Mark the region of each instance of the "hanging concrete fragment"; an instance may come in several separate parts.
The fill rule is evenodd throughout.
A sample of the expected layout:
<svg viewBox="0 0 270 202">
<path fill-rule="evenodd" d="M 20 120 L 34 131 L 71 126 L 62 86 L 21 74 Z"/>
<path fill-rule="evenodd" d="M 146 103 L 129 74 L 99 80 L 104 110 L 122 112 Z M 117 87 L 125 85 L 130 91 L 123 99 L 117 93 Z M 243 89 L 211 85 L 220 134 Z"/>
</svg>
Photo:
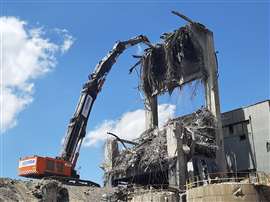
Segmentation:
<svg viewBox="0 0 270 202">
<path fill-rule="evenodd" d="M 144 54 L 141 59 L 141 88 L 147 96 L 151 96 L 166 92 L 172 92 L 174 88 L 181 86 L 194 80 L 204 78 L 206 75 L 203 48 L 198 37 L 200 33 L 205 31 L 205 27 L 197 22 L 193 24 L 189 24 L 170 33 L 166 33 L 161 36 L 163 42 L 145 50 Z"/>
</svg>

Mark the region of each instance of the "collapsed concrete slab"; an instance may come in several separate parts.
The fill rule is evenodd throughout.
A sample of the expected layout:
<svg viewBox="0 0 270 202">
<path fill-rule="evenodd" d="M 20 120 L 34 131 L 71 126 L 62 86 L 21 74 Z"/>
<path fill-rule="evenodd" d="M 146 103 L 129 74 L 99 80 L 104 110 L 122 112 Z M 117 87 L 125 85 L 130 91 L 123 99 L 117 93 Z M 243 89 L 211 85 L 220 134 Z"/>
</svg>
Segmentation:
<svg viewBox="0 0 270 202">
<path fill-rule="evenodd" d="M 106 154 L 105 165 L 112 165 L 105 168 L 105 186 L 116 186 L 123 183 L 145 185 L 163 185 L 177 186 L 184 185 L 188 176 L 187 162 L 191 161 L 194 166 L 195 171 L 194 175 L 203 175 L 203 167 L 198 159 L 203 159 L 208 166 L 208 171 L 214 172 L 215 166 L 214 162 L 216 150 L 217 149 L 215 137 L 216 121 L 214 117 L 208 109 L 203 108 L 189 115 L 173 119 L 169 121 L 161 128 L 156 128 L 145 131 L 136 141 L 137 145 L 119 152 L 117 147 L 116 140 L 111 140 L 107 142 L 105 147 L 106 153 L 115 154 L 114 156 L 110 155 L 110 160 Z M 183 175 L 179 177 L 179 172 Z"/>
</svg>

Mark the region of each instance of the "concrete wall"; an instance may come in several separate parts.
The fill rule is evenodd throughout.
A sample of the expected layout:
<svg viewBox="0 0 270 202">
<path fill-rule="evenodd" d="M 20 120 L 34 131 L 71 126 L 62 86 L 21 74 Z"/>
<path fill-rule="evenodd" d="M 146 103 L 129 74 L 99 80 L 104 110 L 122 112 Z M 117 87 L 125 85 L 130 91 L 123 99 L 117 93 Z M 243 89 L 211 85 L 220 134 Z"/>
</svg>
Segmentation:
<svg viewBox="0 0 270 202">
<path fill-rule="evenodd" d="M 267 202 L 263 195 L 258 192 L 254 185 L 250 184 L 240 184 L 236 183 L 232 184 L 227 183 L 229 184 L 222 183 L 224 184 L 212 184 L 207 186 L 203 186 L 191 189 L 187 191 L 187 202 L 241 202 Z"/>
<path fill-rule="evenodd" d="M 227 162 L 233 171 L 238 171 L 255 170 L 270 173 L 270 152 L 267 148 L 267 144 L 270 144 L 270 100 L 265 101 L 246 107 L 223 113 L 222 118 L 224 138 L 224 144 Z"/>
</svg>

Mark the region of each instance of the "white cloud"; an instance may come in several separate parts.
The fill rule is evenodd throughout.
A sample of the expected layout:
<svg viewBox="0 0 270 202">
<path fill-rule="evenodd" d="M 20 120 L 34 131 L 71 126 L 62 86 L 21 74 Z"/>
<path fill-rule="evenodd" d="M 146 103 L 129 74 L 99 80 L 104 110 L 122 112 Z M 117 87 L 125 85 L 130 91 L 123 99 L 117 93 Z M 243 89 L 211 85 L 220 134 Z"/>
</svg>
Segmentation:
<svg viewBox="0 0 270 202">
<path fill-rule="evenodd" d="M 64 53 L 68 50 L 70 50 L 68 49 L 72 46 L 73 42 L 72 36 L 68 35 L 65 35 L 64 37 L 65 39 L 63 45 L 61 47 L 61 52 Z"/>
<path fill-rule="evenodd" d="M 91 146 L 95 145 L 100 142 L 104 141 L 108 137 L 107 132 L 111 132 L 116 134 L 121 138 L 122 138 L 130 140 L 140 137 L 139 136 L 145 129 L 145 112 L 143 109 L 139 109 L 134 111 L 125 113 L 122 115 L 120 119 L 116 120 L 107 120 L 98 126 L 93 130 L 88 132 L 85 138 L 84 142 L 84 146 Z M 176 107 L 173 105 L 167 104 L 163 104 L 158 106 L 159 120 L 159 125 L 161 126 L 170 118 L 174 117 Z"/>
<path fill-rule="evenodd" d="M 1 68 L 2 78 L 0 82 L 1 88 L 1 118 L 0 122 L 1 126 L 1 133 L 5 132 L 6 130 L 15 126 L 17 122 L 17 115 L 30 104 L 33 100 L 34 81 L 41 76 L 44 75 L 55 68 L 57 62 L 56 58 L 57 54 L 66 52 L 71 46 L 73 42 L 73 39 L 66 30 L 63 30 L 61 38 L 62 40 L 55 42 L 50 41 L 46 35 L 44 28 L 29 28 L 26 22 L 14 17 L 0 17 L 1 49 Z"/>
<path fill-rule="evenodd" d="M 71 47 L 74 42 L 74 38 L 70 35 L 69 36 L 69 32 L 65 29 L 61 29 L 55 28 L 57 29 L 54 29 L 57 34 L 58 32 L 58 35 L 62 37 L 63 41 L 63 43 L 60 47 L 62 53 L 64 53 Z"/>
</svg>

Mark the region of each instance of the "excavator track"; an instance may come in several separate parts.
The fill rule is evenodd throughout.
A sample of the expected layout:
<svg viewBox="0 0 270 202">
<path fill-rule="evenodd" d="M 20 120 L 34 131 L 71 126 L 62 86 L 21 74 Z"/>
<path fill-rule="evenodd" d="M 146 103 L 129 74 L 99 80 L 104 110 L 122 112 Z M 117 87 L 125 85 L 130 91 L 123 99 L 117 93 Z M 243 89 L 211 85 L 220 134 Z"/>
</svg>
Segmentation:
<svg viewBox="0 0 270 202">
<path fill-rule="evenodd" d="M 58 176 L 51 176 L 47 177 L 43 177 L 42 179 L 47 180 L 55 180 L 59 181 L 64 184 L 76 186 L 85 186 L 96 187 L 100 187 L 100 185 L 92 181 L 88 180 L 84 180 L 77 178 L 66 177 Z"/>
</svg>

